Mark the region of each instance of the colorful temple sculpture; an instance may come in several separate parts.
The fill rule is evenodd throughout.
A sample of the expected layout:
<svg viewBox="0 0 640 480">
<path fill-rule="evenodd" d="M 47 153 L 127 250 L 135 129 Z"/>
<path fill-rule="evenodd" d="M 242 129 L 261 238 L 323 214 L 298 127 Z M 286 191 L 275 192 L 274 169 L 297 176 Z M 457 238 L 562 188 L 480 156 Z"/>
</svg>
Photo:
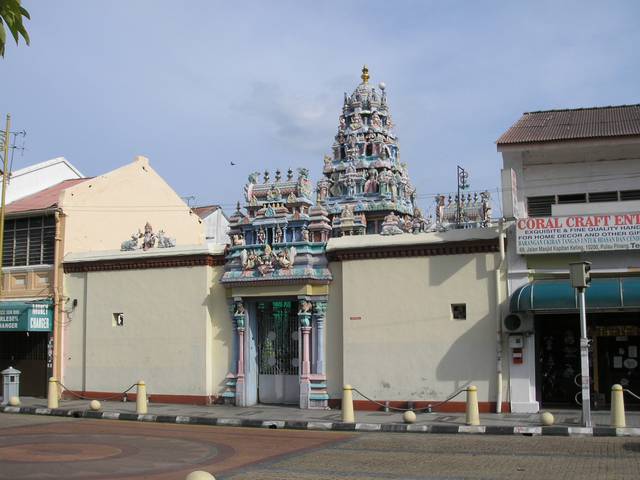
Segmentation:
<svg viewBox="0 0 640 480">
<path fill-rule="evenodd" d="M 445 229 L 451 226 L 448 207 L 438 204 L 436 226 L 425 219 L 416 205 L 416 190 L 409 178 L 406 164 L 400 162 L 398 139 L 393 132 L 393 123 L 388 109 L 385 84 L 381 83 L 378 90 L 370 85 L 367 66 L 362 69 L 361 82 L 350 96 L 346 95 L 332 154 L 324 159 L 323 178 L 317 183 L 315 206 L 313 200 L 313 190 L 307 169 L 288 170 L 284 179 L 281 171 L 250 174 L 244 189 L 245 203 L 243 210 L 238 202 L 236 211 L 229 220 L 231 245 L 227 250 L 224 273 L 220 281 L 227 291 L 234 332 L 232 372 L 228 374 L 224 398 L 230 403 L 246 406 L 262 403 L 297 403 L 302 408 L 324 408 L 328 407 L 327 380 L 325 366 L 325 314 L 332 277 L 325 252 L 329 238 L 368 234 L 395 235 Z M 482 225 L 488 212 L 488 196 L 464 202 L 464 218 Z"/>
<path fill-rule="evenodd" d="M 350 96 L 345 93 L 343 109 L 339 119 L 338 132 L 332 147 L 333 153 L 324 157 L 323 177 L 317 184 L 317 203 L 326 209 L 331 220 L 332 236 L 355 235 L 378 233 L 397 233 L 423 231 L 427 225 L 415 204 L 416 190 L 409 178 L 406 164 L 401 162 L 398 139 L 393 130 L 394 125 L 388 107 L 385 83 L 379 83 L 379 90 L 369 84 L 369 73 L 366 66 L 362 68 L 361 82 Z M 392 215 L 387 223 L 397 222 L 399 230 L 384 228 L 385 218 Z"/>
<path fill-rule="evenodd" d="M 225 397 L 230 402 L 244 406 L 258 403 L 299 403 L 301 408 L 326 408 L 328 400 L 325 371 L 324 322 L 329 283 L 332 278 L 325 255 L 325 246 L 331 231 L 327 211 L 321 206 L 313 206 L 311 183 L 306 169 L 299 169 L 296 179 L 290 168 L 284 180 L 280 171 L 276 171 L 272 181 L 268 170 L 260 183 L 258 173 L 251 174 L 245 188 L 245 213 L 241 211 L 239 203 L 235 213 L 230 219 L 230 236 L 232 244 L 228 251 L 224 273 L 221 282 L 232 295 L 231 310 L 236 334 L 233 351 L 235 371 L 228 375 Z"/>
<path fill-rule="evenodd" d="M 464 193 L 455 196 L 435 195 L 435 208 L 436 224 L 440 230 L 445 230 L 451 228 L 478 228 L 491 226 L 491 213 L 490 194 L 487 190 L 482 192 Z"/>
</svg>

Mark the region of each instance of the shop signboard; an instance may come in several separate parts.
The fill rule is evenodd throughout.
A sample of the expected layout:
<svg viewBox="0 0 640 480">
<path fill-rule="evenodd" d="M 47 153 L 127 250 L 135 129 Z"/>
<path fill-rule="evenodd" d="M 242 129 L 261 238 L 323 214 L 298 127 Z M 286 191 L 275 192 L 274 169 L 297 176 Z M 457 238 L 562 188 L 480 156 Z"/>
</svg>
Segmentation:
<svg viewBox="0 0 640 480">
<path fill-rule="evenodd" d="M 517 253 L 522 255 L 537 254 L 584 252 L 595 251 L 630 250 L 640 250 L 640 211 L 631 213 L 605 214 L 521 218 L 516 221 L 516 241 Z"/>
<path fill-rule="evenodd" d="M 53 324 L 53 309 L 50 302 L 0 302 L 0 331 L 45 332 L 51 332 Z"/>
</svg>

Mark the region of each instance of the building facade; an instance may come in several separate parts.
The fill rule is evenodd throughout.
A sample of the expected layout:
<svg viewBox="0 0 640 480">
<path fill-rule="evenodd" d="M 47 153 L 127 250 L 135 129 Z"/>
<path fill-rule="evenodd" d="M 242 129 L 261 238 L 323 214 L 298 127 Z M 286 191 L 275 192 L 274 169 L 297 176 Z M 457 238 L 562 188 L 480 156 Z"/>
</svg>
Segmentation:
<svg viewBox="0 0 640 480">
<path fill-rule="evenodd" d="M 514 219 L 508 231 L 508 284 L 510 303 L 505 329 L 510 341 L 510 397 L 512 411 L 535 412 L 542 406 L 577 406 L 581 400 L 579 392 L 581 383 L 579 345 L 580 330 L 576 294 L 569 281 L 569 262 L 589 261 L 592 265 L 592 282 L 586 293 L 588 337 L 590 341 L 590 378 L 594 407 L 608 405 L 611 385 L 617 383 L 636 392 L 640 386 L 640 369 L 638 365 L 640 298 L 640 182 L 640 105 L 525 113 L 496 143 L 503 158 L 503 194 L 505 215 Z"/>
<path fill-rule="evenodd" d="M 98 177 L 69 179 L 12 202 L 6 208 L 2 277 L 2 298 L 0 305 L 0 367 L 12 365 L 22 371 L 22 394 L 45 395 L 48 376 L 64 377 L 65 329 L 71 325 L 73 316 L 81 307 L 78 295 L 70 296 L 65 291 L 63 267 L 63 258 L 71 252 L 80 253 L 121 245 L 123 238 L 120 230 L 135 232 L 132 236 L 142 236 L 140 229 L 149 221 L 193 245 L 203 241 L 202 223 L 157 174 L 144 157 L 138 157 L 133 163 Z"/>
<path fill-rule="evenodd" d="M 488 194 L 470 194 L 458 200 L 437 196 L 435 220 L 425 219 L 415 204 L 415 189 L 400 158 L 384 86 L 371 87 L 366 67 L 353 94 L 346 96 L 331 154 L 324 158 L 321 179 L 314 185 L 306 168 L 251 173 L 244 188 L 244 201 L 229 218 L 229 245 L 210 243 L 170 222 L 166 211 L 130 211 L 111 197 L 92 197 L 101 185 L 85 186 L 61 197 L 66 227 L 78 232 L 81 221 L 93 222 L 86 216 L 99 210 L 123 215 L 115 229 L 74 239 L 64 251 L 64 294 L 69 303 L 64 313 L 62 381 L 67 388 L 94 398 L 119 397 L 136 380 L 145 379 L 152 400 L 193 403 L 225 402 L 244 407 L 259 404 L 293 404 L 305 409 L 338 407 L 345 382 L 377 402 L 397 406 L 439 404 L 471 384 L 478 385 L 481 411 L 503 409 L 504 377 L 503 338 L 499 335 L 505 298 L 504 244 L 500 227 L 491 226 Z M 151 229 L 125 236 L 147 220 L 169 231 L 176 239 L 161 248 Z M 173 193 L 147 190 L 146 200 L 166 205 Z M 464 399 L 458 396 L 438 409 L 464 410 Z M 381 408 L 378 404 L 356 395 L 356 408 Z M 128 185 L 138 184 L 136 169 L 119 180 Z M 177 219 L 186 212 L 176 208 Z"/>
</svg>

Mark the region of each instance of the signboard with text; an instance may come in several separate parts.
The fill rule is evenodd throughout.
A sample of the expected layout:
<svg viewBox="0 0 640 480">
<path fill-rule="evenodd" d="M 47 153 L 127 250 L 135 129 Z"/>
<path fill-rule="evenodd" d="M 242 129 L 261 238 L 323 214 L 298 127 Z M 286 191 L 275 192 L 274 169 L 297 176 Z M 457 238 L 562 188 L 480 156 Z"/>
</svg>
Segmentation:
<svg viewBox="0 0 640 480">
<path fill-rule="evenodd" d="M 0 331 L 52 332 L 53 323 L 53 306 L 49 303 L 6 302 L 0 302 Z"/>
<path fill-rule="evenodd" d="M 640 250 L 640 212 L 633 213 L 578 215 L 551 217 L 536 217 L 517 219 L 516 224 L 516 239 L 517 253 L 522 255 L 535 254 L 585 252 L 592 251 L 630 250 Z"/>
</svg>

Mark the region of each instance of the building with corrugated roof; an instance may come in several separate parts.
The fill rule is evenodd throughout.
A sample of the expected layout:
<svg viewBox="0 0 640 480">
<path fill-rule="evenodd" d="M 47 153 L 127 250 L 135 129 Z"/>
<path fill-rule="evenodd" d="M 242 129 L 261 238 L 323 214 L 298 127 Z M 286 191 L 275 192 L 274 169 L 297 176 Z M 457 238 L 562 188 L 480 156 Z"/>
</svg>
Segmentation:
<svg viewBox="0 0 640 480">
<path fill-rule="evenodd" d="M 592 284 L 586 291 L 587 335 L 590 340 L 590 376 L 592 401 L 596 407 L 608 404 L 612 384 L 618 383 L 632 390 L 640 390 L 640 275 L 640 109 L 640 105 L 617 106 L 541 111 L 524 113 L 496 142 L 503 159 L 502 184 L 504 215 L 514 221 L 507 233 L 508 286 L 510 303 L 504 326 L 509 342 L 510 403 L 513 411 L 536 412 L 541 406 L 570 405 L 575 407 L 580 403 L 582 379 L 579 348 L 580 328 L 576 293 L 569 280 L 569 263 L 591 261 Z"/>
</svg>

